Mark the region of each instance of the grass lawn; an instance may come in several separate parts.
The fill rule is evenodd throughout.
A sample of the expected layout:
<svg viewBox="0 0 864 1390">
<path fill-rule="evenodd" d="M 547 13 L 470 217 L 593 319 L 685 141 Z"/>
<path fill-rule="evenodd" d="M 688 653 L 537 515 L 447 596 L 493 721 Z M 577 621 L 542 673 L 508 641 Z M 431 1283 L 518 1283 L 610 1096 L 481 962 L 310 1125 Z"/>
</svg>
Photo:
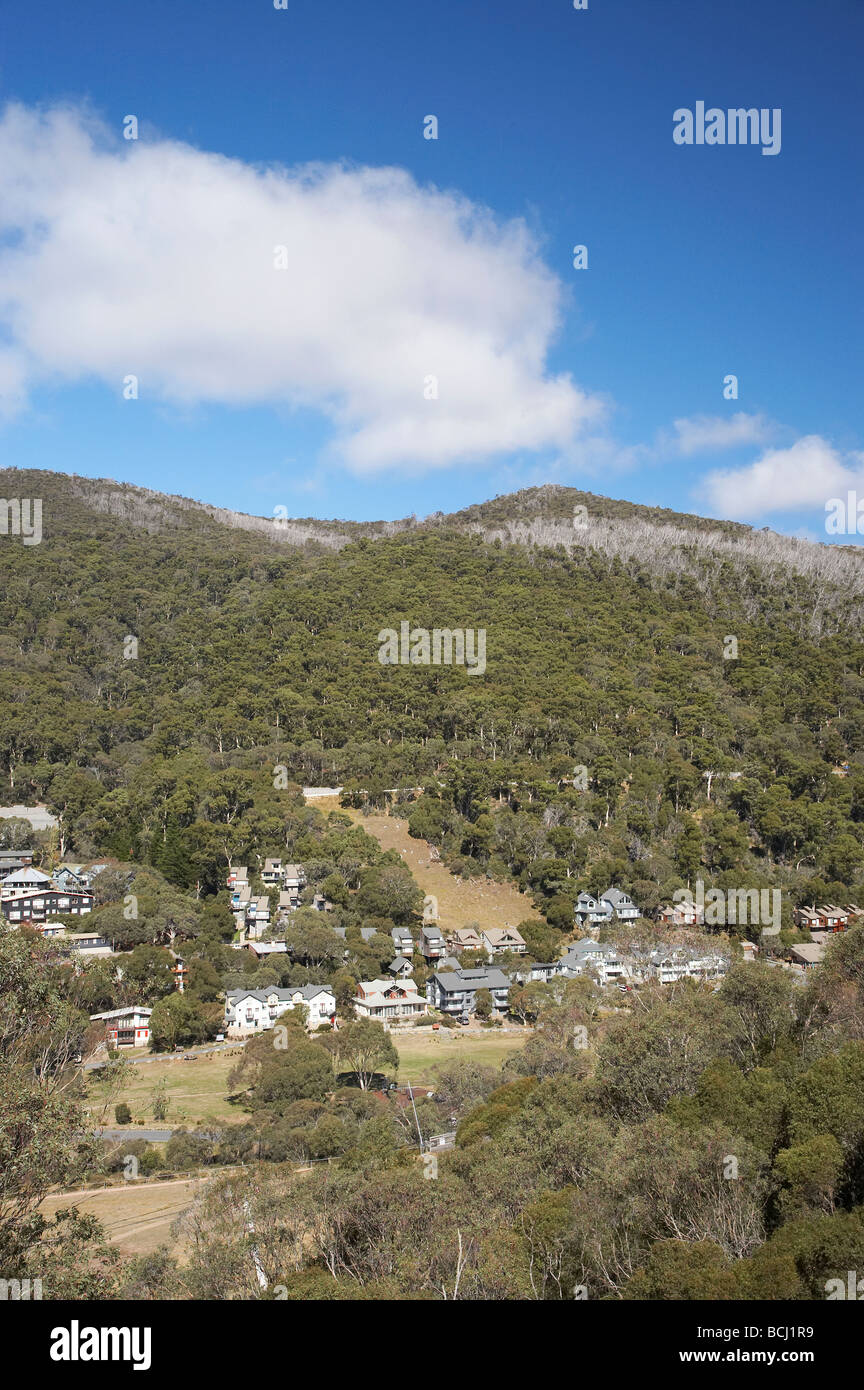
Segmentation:
<svg viewBox="0 0 864 1390">
<path fill-rule="evenodd" d="M 192 1063 L 173 1056 L 132 1067 L 122 1092 L 113 1097 L 103 1116 L 105 1088 L 91 1076 L 88 1082 L 88 1103 L 93 1122 L 115 1127 L 114 1106 L 125 1100 L 132 1113 L 132 1126 L 173 1129 L 211 1120 L 216 1124 L 237 1123 L 249 1118 L 241 1103 L 229 1103 L 227 1077 L 239 1058 L 236 1054 L 221 1053 L 201 1056 Z M 531 1031 L 502 1033 L 491 1030 L 481 1033 L 442 1029 L 437 1033 L 419 1031 L 393 1035 L 400 1058 L 399 1083 L 432 1082 L 439 1067 L 457 1058 L 471 1058 L 486 1065 L 500 1066 L 508 1055 L 525 1045 Z M 161 1080 L 166 1080 L 167 1116 L 158 1122 L 153 1117 L 153 1091 Z"/>
<path fill-rule="evenodd" d="M 500 1066 L 508 1056 L 525 1045 L 531 1035 L 530 1029 L 513 1033 L 501 1033 L 496 1030 L 479 1033 L 442 1029 L 437 1033 L 422 1032 L 399 1034 L 393 1038 L 401 1059 L 398 1078 L 401 1083 L 434 1080 L 437 1068 L 456 1059 L 470 1059 L 487 1066 Z"/>
<path fill-rule="evenodd" d="M 211 1119 L 222 1123 L 243 1120 L 247 1117 L 241 1106 L 228 1103 L 227 1076 L 239 1060 L 238 1054 L 219 1053 L 201 1055 L 192 1063 L 173 1056 L 132 1067 L 122 1092 L 113 1097 L 105 1115 L 104 1124 L 114 1128 L 114 1105 L 124 1101 L 130 1106 L 134 1126 L 176 1128 Z M 91 1077 L 88 1087 L 88 1099 L 91 1115 L 100 1120 L 105 1088 Z M 166 1083 L 167 1115 L 163 1121 L 155 1121 L 153 1114 L 153 1091 L 163 1079 Z"/>
</svg>

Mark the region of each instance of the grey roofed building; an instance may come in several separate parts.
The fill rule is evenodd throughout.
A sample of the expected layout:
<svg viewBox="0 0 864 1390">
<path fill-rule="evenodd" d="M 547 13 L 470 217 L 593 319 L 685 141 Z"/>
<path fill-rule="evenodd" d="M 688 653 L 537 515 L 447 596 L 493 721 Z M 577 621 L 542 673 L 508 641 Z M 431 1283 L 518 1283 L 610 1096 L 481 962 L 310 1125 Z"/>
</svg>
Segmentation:
<svg viewBox="0 0 864 1390">
<path fill-rule="evenodd" d="M 395 958 L 388 967 L 388 972 L 397 977 L 409 975 L 413 972 L 413 966 L 411 960 L 401 955 Z"/>
<path fill-rule="evenodd" d="M 511 982 L 505 972 L 492 968 L 485 969 L 479 968 L 474 970 L 435 971 L 427 983 L 426 992 L 429 1003 L 441 1012 L 453 1015 L 474 1012 L 476 994 L 479 989 L 488 989 L 498 1012 L 506 1010 Z"/>
<path fill-rule="evenodd" d="M 825 957 L 825 946 L 818 943 L 806 943 L 790 947 L 790 953 L 795 959 L 795 963 L 802 965 L 806 968 L 811 968 L 821 963 Z"/>
<path fill-rule="evenodd" d="M 568 978 L 583 974 L 592 967 L 596 968 L 602 984 L 609 979 L 619 978 L 625 973 L 623 965 L 615 948 L 611 946 L 605 946 L 589 938 L 585 938 L 571 945 L 558 964 L 558 973 Z"/>
<path fill-rule="evenodd" d="M 363 940 L 368 943 L 376 933 L 376 929 L 372 927 L 360 927 L 360 933 Z"/>
<path fill-rule="evenodd" d="M 51 883 L 51 876 L 33 867 L 27 867 L 19 870 L 13 870 L 4 877 L 2 886 L 4 892 L 17 888 L 26 889 L 37 888 Z"/>
<path fill-rule="evenodd" d="M 533 982 L 539 980 L 545 982 L 557 975 L 559 972 L 560 961 L 549 963 L 533 963 L 530 967 L 530 978 Z"/>
<path fill-rule="evenodd" d="M 574 911 L 574 918 L 583 925 L 587 923 L 599 923 L 611 921 L 613 915 L 613 908 L 611 903 L 605 900 L 597 898 L 587 892 L 582 892 L 578 895 Z"/>
<path fill-rule="evenodd" d="M 421 929 L 420 946 L 420 952 L 428 959 L 439 959 L 447 955 L 447 946 L 440 928 L 433 924 L 425 923 Z"/>
<path fill-rule="evenodd" d="M 601 896 L 601 902 L 610 903 L 617 918 L 622 921 L 633 920 L 640 915 L 639 909 L 630 896 L 618 888 L 610 887 Z"/>
</svg>

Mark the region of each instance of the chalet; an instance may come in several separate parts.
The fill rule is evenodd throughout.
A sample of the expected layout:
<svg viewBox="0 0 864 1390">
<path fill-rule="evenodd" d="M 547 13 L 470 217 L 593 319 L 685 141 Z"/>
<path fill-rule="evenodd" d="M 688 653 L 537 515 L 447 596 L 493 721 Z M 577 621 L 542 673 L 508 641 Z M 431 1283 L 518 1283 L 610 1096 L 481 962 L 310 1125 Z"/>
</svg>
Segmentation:
<svg viewBox="0 0 864 1390">
<path fill-rule="evenodd" d="M 585 938 L 570 946 L 558 964 L 558 974 L 566 978 L 573 978 L 586 974 L 594 973 L 601 985 L 621 980 L 630 973 L 614 947 L 602 945 L 590 938 Z"/>
<path fill-rule="evenodd" d="M 359 983 L 354 1001 L 355 1012 L 358 1016 L 386 1022 L 426 1014 L 427 1002 L 419 995 L 416 983 L 412 980 L 401 980 L 397 981 L 377 979 Z"/>
<path fill-rule="evenodd" d="M 661 984 L 673 984 L 684 978 L 706 981 L 723 978 L 728 969 L 728 959 L 717 952 L 702 953 L 697 950 L 681 946 L 659 948 L 649 954 L 645 975 Z"/>
<path fill-rule="evenodd" d="M 611 921 L 613 914 L 612 904 L 602 900 L 587 892 L 583 892 L 578 895 L 574 911 L 575 919 L 580 926 L 603 924 Z"/>
<path fill-rule="evenodd" d="M 754 961 L 758 955 L 758 946 L 754 943 L 747 940 L 742 940 L 740 944 L 744 961 Z"/>
<path fill-rule="evenodd" d="M 810 970 L 822 963 L 825 957 L 825 945 L 811 942 L 811 943 L 791 946 L 786 954 L 786 959 L 793 965 L 806 970 Z"/>
<path fill-rule="evenodd" d="M 794 913 L 794 921 L 800 929 L 814 931 L 825 931 L 832 933 L 845 931 L 851 918 L 860 915 L 861 910 L 854 905 L 842 907 L 831 904 L 822 904 L 818 905 L 807 905 L 797 908 Z"/>
<path fill-rule="evenodd" d="M 283 876 L 283 867 L 281 859 L 277 858 L 266 858 L 263 869 L 261 871 L 261 877 L 263 884 L 267 887 L 274 887 L 282 884 Z"/>
<path fill-rule="evenodd" d="M 17 896 L 21 893 L 52 886 L 51 876 L 31 867 L 7 873 L 0 884 L 0 898 Z"/>
<path fill-rule="evenodd" d="M 820 919 L 821 929 L 832 932 L 841 932 L 846 930 L 850 916 L 849 912 L 842 908 L 832 904 L 822 904 L 817 909 Z"/>
<path fill-rule="evenodd" d="M 657 920 L 665 925 L 680 927 L 687 926 L 702 926 L 704 919 L 704 908 L 700 903 L 684 901 L 670 905 L 662 906 L 657 913 Z"/>
<path fill-rule="evenodd" d="M 405 927 L 392 927 L 391 934 L 397 954 L 410 957 L 414 951 L 414 942 L 410 931 Z"/>
<path fill-rule="evenodd" d="M 333 912 L 333 903 L 326 899 L 322 893 L 314 893 L 311 905 L 313 909 L 322 912 Z"/>
<path fill-rule="evenodd" d="M 411 960 L 402 956 L 397 956 L 391 963 L 388 968 L 388 973 L 395 978 L 407 978 L 413 974 L 413 965 Z"/>
<path fill-rule="evenodd" d="M 65 936 L 67 932 L 65 924 L 59 921 L 49 921 L 37 927 L 43 938 L 49 940 Z"/>
<path fill-rule="evenodd" d="M 547 983 L 552 979 L 559 974 L 559 968 L 560 962 L 556 961 L 551 963 L 532 963 L 529 972 L 529 978 L 531 982 L 539 981 Z"/>
<path fill-rule="evenodd" d="M 232 889 L 239 888 L 249 883 L 247 866 L 237 866 L 230 870 L 227 879 L 227 888 Z"/>
<path fill-rule="evenodd" d="M 623 922 L 636 920 L 640 915 L 640 910 L 629 895 L 617 888 L 611 886 L 601 897 L 600 901 L 610 905 L 617 920 Z"/>
<path fill-rule="evenodd" d="M 43 923 L 50 917 L 60 915 L 85 915 L 91 913 L 94 899 L 92 893 L 65 891 L 52 886 L 45 890 L 37 889 L 19 892 L 13 896 L 0 898 L 0 909 L 10 923 Z"/>
<path fill-rule="evenodd" d="M 272 1028 L 280 1015 L 302 1004 L 308 1009 L 307 1026 L 313 1029 L 332 1021 L 336 1011 L 335 996 L 331 988 L 325 985 L 308 985 L 300 987 L 279 988 L 273 985 L 261 990 L 236 989 L 228 991 L 226 996 L 225 1019 L 226 1031 L 230 1037 L 245 1037 Z"/>
<path fill-rule="evenodd" d="M 232 890 L 231 895 L 231 911 L 235 913 L 241 913 L 245 914 L 248 905 L 251 900 L 251 890 L 248 882 L 242 882 L 235 885 Z"/>
<path fill-rule="evenodd" d="M 91 957 L 103 957 L 115 955 L 111 941 L 97 933 L 68 933 L 58 938 L 61 948 L 65 948 L 70 954 Z"/>
<path fill-rule="evenodd" d="M 524 939 L 515 928 L 507 927 L 503 928 L 486 928 L 482 933 L 483 944 L 491 955 L 503 952 L 512 952 L 516 954 L 525 954 L 527 948 Z"/>
<path fill-rule="evenodd" d="M 482 951 L 485 947 L 479 932 L 473 928 L 460 928 L 452 932 L 449 939 L 451 949 L 456 952 L 467 950 Z"/>
<path fill-rule="evenodd" d="M 427 961 L 436 960 L 444 957 L 447 953 L 446 943 L 440 928 L 430 923 L 424 923 L 421 932 L 419 949 L 421 954 L 425 957 Z"/>
<path fill-rule="evenodd" d="M 793 916 L 796 925 L 803 930 L 822 930 L 823 926 L 822 921 L 815 907 L 816 906 L 802 906 L 795 909 Z"/>
<path fill-rule="evenodd" d="M 249 899 L 245 914 L 247 926 L 255 933 L 260 934 L 270 922 L 270 904 L 268 896 L 264 895 Z"/>
<path fill-rule="evenodd" d="M 0 876 L 15 870 L 26 868 L 32 865 L 35 851 L 31 849 L 2 849 L 0 853 Z"/>
<path fill-rule="evenodd" d="M 134 1005 L 90 1016 L 91 1022 L 104 1022 L 106 1026 L 106 1041 L 109 1047 L 119 1048 L 126 1047 L 146 1046 L 150 1040 L 150 1020 L 152 1009 Z"/>
<path fill-rule="evenodd" d="M 301 899 L 299 890 L 282 888 L 279 893 L 278 898 L 277 911 L 281 914 L 286 914 L 294 911 L 301 905 Z"/>
<path fill-rule="evenodd" d="M 477 990 L 486 989 L 490 992 L 495 1009 L 502 1013 L 506 1011 L 511 983 L 507 975 L 495 968 L 434 972 L 426 984 L 427 1001 L 438 1011 L 453 1016 L 474 1013 Z"/>
<path fill-rule="evenodd" d="M 287 946 L 285 942 L 271 942 L 251 941 L 247 943 L 247 948 L 258 960 L 265 959 L 274 954 L 283 954 L 287 953 Z"/>
<path fill-rule="evenodd" d="M 91 885 L 91 875 L 85 871 L 83 865 L 78 864 L 74 865 L 61 864 L 53 874 L 53 879 L 57 886 L 64 889 L 81 890 L 89 889 Z"/>
</svg>

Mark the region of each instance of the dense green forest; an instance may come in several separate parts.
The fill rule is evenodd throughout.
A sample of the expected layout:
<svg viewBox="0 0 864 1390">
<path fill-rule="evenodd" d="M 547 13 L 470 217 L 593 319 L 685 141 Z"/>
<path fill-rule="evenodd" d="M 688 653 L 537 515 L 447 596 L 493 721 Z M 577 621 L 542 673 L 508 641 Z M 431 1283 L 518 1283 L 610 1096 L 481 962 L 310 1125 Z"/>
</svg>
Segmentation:
<svg viewBox="0 0 864 1390">
<path fill-rule="evenodd" d="M 646 985 L 620 1010 L 587 978 L 531 987 L 515 1002 L 535 1028 L 500 1069 L 464 1062 L 447 1068 L 417 1110 L 424 1134 L 456 1128 L 456 1145 L 424 1176 L 413 1117 L 380 1084 L 399 1070 L 381 1025 L 347 1022 L 355 982 L 387 967 L 392 924 L 417 921 L 422 896 L 402 863 L 342 812 L 324 816 L 303 801 L 302 784 L 343 785 L 345 806 L 388 807 L 439 849 L 454 874 L 515 880 L 547 920 L 522 925 L 532 955 L 548 959 L 571 931 L 576 893 L 618 882 L 648 913 L 684 884 L 783 888 L 786 936 L 794 903 L 864 897 L 864 648 L 858 555 L 555 488 L 533 490 L 458 514 L 377 526 L 307 521 L 278 526 L 113 484 L 8 470 L 4 494 L 43 498 L 42 544 L 3 535 L 0 761 L 7 802 L 44 803 L 60 818 L 60 835 L 39 837 L 40 857 L 111 861 L 96 879 L 93 922 L 127 952 L 122 975 L 99 959 L 78 970 L 28 929 L 0 933 L 0 1262 L 7 1278 L 42 1277 L 48 1297 L 167 1299 L 824 1299 L 827 1281 L 864 1267 L 864 926 L 831 940 L 824 965 L 805 976 L 736 958 L 720 987 Z M 230 1079 L 246 1110 L 241 1123 L 174 1134 L 163 1160 L 145 1142 L 119 1147 L 85 1137 L 80 1114 L 87 1084 L 73 1060 L 94 1045 L 89 1013 L 147 998 L 158 1047 L 207 1040 L 220 1025 L 225 987 L 331 980 L 346 1026 L 312 1037 L 288 1014 L 284 1047 L 253 1038 Z M 38 1214 L 45 1191 L 114 1172 L 131 1151 L 142 1168 L 216 1172 L 184 1220 L 185 1261 L 169 1249 L 124 1262 L 82 1213 Z M 271 853 L 302 862 L 346 931 L 344 946 L 309 907 L 295 913 L 282 963 L 232 951 L 224 872 L 231 861 L 257 867 Z M 487 669 L 379 664 L 379 631 L 411 626 L 486 630 Z M 188 990 L 177 995 L 169 943 L 188 960 Z M 98 1084 L 108 1113 L 121 1062 L 112 1060 Z M 17 844 L 28 830 L 9 820 L 3 836 Z"/>
<path fill-rule="evenodd" d="M 9 470 L 0 476 L 6 495 L 43 497 L 43 541 L 36 547 L 3 537 L 0 764 L 10 800 L 43 801 L 62 818 L 63 851 L 76 857 L 104 854 L 160 868 L 177 886 L 212 895 L 223 882 L 226 863 L 298 848 L 297 784 L 344 785 L 356 800 L 382 805 L 390 788 L 423 787 L 422 801 L 398 807 L 460 873 L 516 877 L 557 926 L 566 923 L 575 892 L 619 881 L 647 910 L 695 875 L 719 886 L 781 886 L 789 903 L 855 894 L 864 860 L 864 672 L 858 555 L 846 548 L 817 546 L 557 488 L 532 490 L 454 515 L 379 527 L 307 522 L 291 531 L 122 486 Z M 459 666 L 381 666 L 378 633 L 405 620 L 418 627 L 485 629 L 488 667 L 481 677 Z"/>
</svg>

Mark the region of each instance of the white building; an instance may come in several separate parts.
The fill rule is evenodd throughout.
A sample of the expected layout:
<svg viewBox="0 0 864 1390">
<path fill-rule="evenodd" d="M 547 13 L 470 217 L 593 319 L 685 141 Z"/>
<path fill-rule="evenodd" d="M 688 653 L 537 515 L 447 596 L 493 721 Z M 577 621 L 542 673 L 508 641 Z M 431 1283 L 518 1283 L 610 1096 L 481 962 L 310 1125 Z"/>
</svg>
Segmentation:
<svg viewBox="0 0 864 1390">
<path fill-rule="evenodd" d="M 427 1012 L 427 1001 L 419 994 L 416 982 L 410 979 L 390 980 L 377 979 L 372 981 L 360 982 L 354 1002 L 355 1011 L 359 1017 L 366 1017 L 381 1021 L 389 1021 L 421 1015 Z"/>
<path fill-rule="evenodd" d="M 485 948 L 490 954 L 496 954 L 502 952 L 512 952 L 518 954 L 525 954 L 527 947 L 524 939 L 516 928 L 504 927 L 506 928 L 487 928 L 482 933 L 482 941 Z"/>
<path fill-rule="evenodd" d="M 90 1016 L 91 1022 L 104 1021 L 106 1026 L 106 1041 L 110 1047 L 125 1047 L 146 1046 L 150 1039 L 150 1019 L 152 1012 L 150 1008 L 133 1005 Z"/>
<path fill-rule="evenodd" d="M 630 896 L 618 888 L 610 887 L 601 896 L 600 903 L 608 903 L 612 908 L 617 919 L 623 922 L 636 920 L 640 915 L 639 909 Z"/>
<path fill-rule="evenodd" d="M 591 939 L 585 938 L 572 945 L 558 963 L 558 975 L 572 978 L 584 974 L 595 974 L 601 985 L 622 980 L 631 973 L 614 947 L 601 944 Z"/>
<path fill-rule="evenodd" d="M 4 899 L 18 896 L 25 893 L 47 888 L 53 883 L 50 876 L 32 866 L 6 874 L 3 878 L 0 888 L 0 898 Z"/>
<path fill-rule="evenodd" d="M 271 987 L 261 990 L 232 990 L 227 992 L 225 1015 L 226 1031 L 230 1037 L 246 1037 L 273 1027 L 278 1016 L 302 1003 L 308 1008 L 307 1025 L 311 1030 L 332 1021 L 336 1011 L 335 995 L 328 985 L 307 985 L 300 987 Z"/>
</svg>

